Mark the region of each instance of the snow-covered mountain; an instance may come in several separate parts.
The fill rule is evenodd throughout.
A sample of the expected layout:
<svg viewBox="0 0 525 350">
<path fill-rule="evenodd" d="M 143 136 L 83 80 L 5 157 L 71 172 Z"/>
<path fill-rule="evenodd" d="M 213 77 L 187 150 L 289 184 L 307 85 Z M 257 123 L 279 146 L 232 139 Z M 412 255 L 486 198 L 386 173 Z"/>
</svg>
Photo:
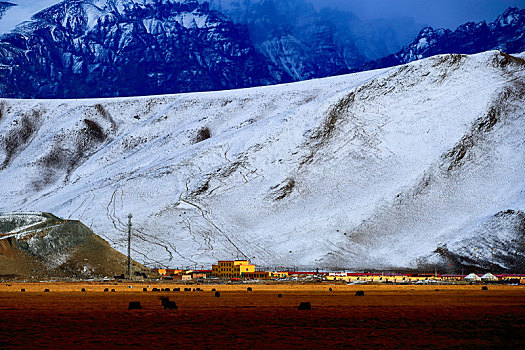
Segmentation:
<svg viewBox="0 0 525 350">
<path fill-rule="evenodd" d="M 0 95 L 5 97 L 28 98 L 64 98 L 142 95 L 194 91 L 218 90 L 271 84 L 289 80 L 286 76 L 273 68 L 253 47 L 245 27 L 237 25 L 218 12 L 210 10 L 208 5 L 191 0 L 171 1 L 133 0 L 65 0 L 36 14 L 32 20 L 21 25 L 14 31 L 0 38 Z"/>
<path fill-rule="evenodd" d="M 208 0 L 211 7 L 225 14 L 235 22 L 247 25 L 252 40 L 257 49 L 277 66 L 297 81 L 333 75 L 361 65 L 365 62 L 383 57 L 399 50 L 416 35 L 422 26 L 418 25 L 412 20 L 402 18 L 375 20 L 361 20 L 351 13 L 330 8 L 324 8 L 318 12 L 308 0 Z"/>
<path fill-rule="evenodd" d="M 80 219 L 122 252 L 126 249 L 126 215 L 133 213 L 133 257 L 150 265 L 186 266 L 207 265 L 218 259 L 248 257 L 257 264 L 310 267 L 387 268 L 438 265 L 443 272 L 451 271 L 460 264 L 489 266 L 493 247 L 496 269 L 516 270 L 525 267 L 525 144 L 522 139 L 525 128 L 525 60 L 493 51 L 472 56 L 454 55 L 438 56 L 393 68 L 277 86 L 228 91 L 145 97 L 86 100 L 2 100 L 0 106 L 0 211 L 52 211 L 65 218 Z"/>
<path fill-rule="evenodd" d="M 219 90 L 276 84 L 342 74 L 354 71 L 398 65 L 437 54 L 456 53 L 474 53 L 496 48 L 509 53 L 525 51 L 524 10 L 509 9 L 493 23 L 467 23 L 454 31 L 425 28 L 409 46 L 401 47 L 421 28 L 413 21 L 406 19 L 372 20 L 364 21 L 347 12 L 326 8 L 317 11 L 307 0 L 212 0 L 208 2 L 200 0 L 46 0 L 37 2 L 23 1 L 13 8 L 9 2 L 0 2 L 0 14 L 7 9 L 8 16 L 0 21 L 4 29 L 13 27 L 13 21 L 23 20 L 13 31 L 0 36 L 0 96 L 12 98 L 75 98 L 150 95 L 183 92 Z M 370 63 L 364 63 L 395 52 L 399 52 Z"/>
<path fill-rule="evenodd" d="M 455 53 L 460 54 L 471 54 L 491 50 L 500 50 L 511 54 L 525 51 L 525 9 L 509 8 L 493 22 L 488 24 L 484 21 L 477 23 L 471 22 L 461 25 L 454 31 L 447 29 L 434 29 L 430 27 L 424 28 L 413 41 L 398 52 L 362 66 L 357 70 L 364 70 L 388 67 L 406 63 L 439 54 Z"/>
</svg>

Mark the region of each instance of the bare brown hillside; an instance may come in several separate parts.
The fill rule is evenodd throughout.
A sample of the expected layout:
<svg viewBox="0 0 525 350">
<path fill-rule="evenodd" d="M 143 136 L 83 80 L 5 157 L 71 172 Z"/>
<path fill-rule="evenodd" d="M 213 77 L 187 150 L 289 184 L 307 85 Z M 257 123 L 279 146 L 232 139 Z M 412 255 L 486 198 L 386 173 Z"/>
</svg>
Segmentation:
<svg viewBox="0 0 525 350">
<path fill-rule="evenodd" d="M 0 277 L 9 279 L 14 278 L 91 278 L 120 275 L 126 272 L 126 256 L 113 249 L 107 242 L 95 234 L 86 226 L 78 221 L 63 220 L 48 214 L 40 214 L 43 221 L 35 221 L 35 214 L 29 219 L 12 214 L 0 216 L 0 264 Z M 133 261 L 133 271 L 146 271 L 145 267 Z M 12 227 L 19 225 L 18 229 Z"/>
</svg>

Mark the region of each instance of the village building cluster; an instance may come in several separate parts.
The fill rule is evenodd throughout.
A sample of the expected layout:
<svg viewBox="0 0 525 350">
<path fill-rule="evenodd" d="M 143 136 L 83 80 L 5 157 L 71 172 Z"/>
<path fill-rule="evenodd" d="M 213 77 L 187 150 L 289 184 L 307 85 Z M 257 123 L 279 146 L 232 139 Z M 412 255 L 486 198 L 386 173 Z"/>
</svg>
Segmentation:
<svg viewBox="0 0 525 350">
<path fill-rule="evenodd" d="M 285 271 L 268 271 L 256 270 L 256 266 L 251 264 L 249 260 L 223 260 L 212 266 L 212 270 L 192 270 L 170 269 L 158 268 L 153 271 L 164 277 L 167 277 L 171 279 L 185 281 L 212 278 L 231 279 L 235 280 L 240 279 L 244 280 L 265 279 L 280 279 L 287 278 L 290 273 Z"/>
<path fill-rule="evenodd" d="M 171 269 L 159 268 L 153 270 L 162 277 L 160 278 L 187 281 L 193 280 L 202 281 L 209 278 L 235 281 L 246 280 L 282 280 L 287 279 L 296 280 L 302 278 L 315 278 L 319 280 L 330 281 L 339 281 L 349 283 L 394 283 L 398 284 L 444 282 L 501 282 L 525 284 L 525 274 L 493 274 L 491 273 L 479 274 L 472 273 L 467 275 L 451 274 L 440 274 L 408 273 L 404 274 L 396 273 L 366 273 L 330 272 L 308 271 L 266 271 L 257 269 L 255 265 L 251 264 L 249 260 L 222 260 L 213 265 L 211 270 L 193 270 Z"/>
</svg>

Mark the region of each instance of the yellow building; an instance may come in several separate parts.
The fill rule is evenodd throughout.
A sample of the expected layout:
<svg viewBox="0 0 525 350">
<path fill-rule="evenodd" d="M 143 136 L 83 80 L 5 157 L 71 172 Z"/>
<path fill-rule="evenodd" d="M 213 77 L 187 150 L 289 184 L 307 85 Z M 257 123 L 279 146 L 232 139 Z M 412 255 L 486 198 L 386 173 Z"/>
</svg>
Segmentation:
<svg viewBox="0 0 525 350">
<path fill-rule="evenodd" d="M 167 271 L 166 269 L 160 268 L 158 269 L 153 269 L 153 271 L 159 274 L 160 275 L 161 275 L 165 276 Z"/>
<path fill-rule="evenodd" d="M 175 275 L 184 274 L 185 270 L 177 269 L 166 269 L 166 275 L 171 276 L 171 275 Z"/>
<path fill-rule="evenodd" d="M 212 275 L 218 277 L 243 277 L 247 273 L 251 273 L 255 271 L 255 265 L 250 264 L 249 260 L 234 260 L 232 261 L 218 261 L 218 265 L 212 265 Z"/>
<path fill-rule="evenodd" d="M 269 278 L 287 278 L 288 276 L 288 272 L 284 271 L 279 271 L 277 272 L 269 272 Z"/>
<path fill-rule="evenodd" d="M 256 271 L 252 272 L 246 273 L 242 276 L 246 279 L 268 279 L 269 277 L 269 273 L 265 271 Z"/>
</svg>

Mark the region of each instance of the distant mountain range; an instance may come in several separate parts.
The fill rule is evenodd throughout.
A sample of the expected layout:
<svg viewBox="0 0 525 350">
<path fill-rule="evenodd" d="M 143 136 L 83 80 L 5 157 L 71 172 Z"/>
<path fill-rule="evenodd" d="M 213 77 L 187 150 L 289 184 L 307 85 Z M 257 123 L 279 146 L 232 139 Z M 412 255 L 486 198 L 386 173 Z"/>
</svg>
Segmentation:
<svg viewBox="0 0 525 350">
<path fill-rule="evenodd" d="M 454 31 L 446 29 L 434 29 L 430 27 L 425 27 L 411 43 L 398 52 L 375 61 L 370 62 L 356 69 L 360 71 L 393 66 L 407 63 L 416 60 L 440 54 L 452 53 L 463 54 L 471 54 L 491 50 L 499 50 L 509 53 L 517 53 L 525 51 L 525 11 L 517 8 L 509 8 L 492 23 L 481 22 L 477 23 L 471 22 L 461 25 Z"/>
<path fill-rule="evenodd" d="M 515 53 L 525 50 L 525 10 L 510 8 L 493 23 L 468 23 L 455 30 L 423 28 L 412 43 L 403 47 L 421 28 L 412 21 L 405 19 L 374 21 L 363 21 L 348 13 L 330 9 L 316 10 L 304 0 L 277 1 L 273 0 L 211 0 L 210 4 L 193 0 L 167 1 L 142 0 L 65 0 L 34 15 L 32 21 L 21 24 L 12 32 L 0 37 L 0 96 L 15 98 L 74 98 L 149 95 L 197 91 L 223 90 L 299 81 L 400 64 L 442 53 L 474 53 L 494 49 Z M 0 2 L 0 14 L 13 4 Z"/>
</svg>

